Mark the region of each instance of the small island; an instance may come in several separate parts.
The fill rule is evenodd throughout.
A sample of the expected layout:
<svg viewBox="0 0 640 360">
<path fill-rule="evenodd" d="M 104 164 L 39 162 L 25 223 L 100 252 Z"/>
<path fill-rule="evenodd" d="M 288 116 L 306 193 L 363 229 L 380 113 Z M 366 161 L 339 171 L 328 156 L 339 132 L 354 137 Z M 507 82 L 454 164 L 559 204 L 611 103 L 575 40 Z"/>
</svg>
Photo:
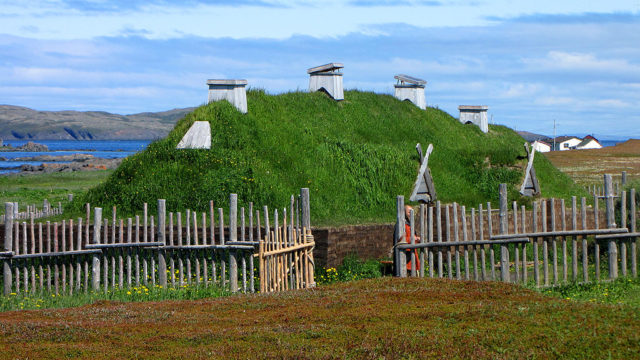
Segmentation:
<svg viewBox="0 0 640 360">
<path fill-rule="evenodd" d="M 0 151 L 7 151 L 7 152 L 11 151 L 34 152 L 44 152 L 49 151 L 48 146 L 30 141 L 23 145 L 14 148 L 11 144 L 4 145 L 0 138 Z"/>
</svg>

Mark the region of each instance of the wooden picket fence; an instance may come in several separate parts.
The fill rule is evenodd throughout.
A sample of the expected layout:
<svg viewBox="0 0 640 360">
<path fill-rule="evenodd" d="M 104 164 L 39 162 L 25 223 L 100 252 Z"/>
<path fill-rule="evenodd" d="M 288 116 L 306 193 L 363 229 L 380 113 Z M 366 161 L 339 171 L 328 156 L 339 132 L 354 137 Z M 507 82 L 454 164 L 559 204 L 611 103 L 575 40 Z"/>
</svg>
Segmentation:
<svg viewBox="0 0 640 360">
<path fill-rule="evenodd" d="M 405 240 L 405 209 L 403 196 L 397 196 L 397 217 L 394 253 L 394 272 L 396 276 L 444 277 L 469 280 L 499 280 L 507 282 L 533 283 L 538 286 L 553 286 L 571 281 L 580 282 L 598 281 L 618 278 L 620 269 L 622 275 L 638 277 L 637 250 L 640 233 L 636 232 L 636 219 L 637 213 L 635 188 L 628 193 L 621 190 L 617 207 L 610 175 L 605 175 L 606 195 L 602 200 L 597 194 L 593 198 L 593 206 L 587 206 L 586 198 L 582 198 L 578 207 L 578 200 L 574 195 L 568 208 L 563 199 L 546 199 L 535 201 L 530 211 L 513 203 L 510 212 L 507 203 L 506 184 L 500 185 L 500 204 L 497 211 L 492 210 L 491 203 L 468 210 L 457 204 L 443 205 L 437 202 L 433 208 L 421 205 L 416 214 L 412 209 L 409 218 L 410 236 Z M 605 204 L 604 215 L 600 210 L 600 204 L 603 200 Z M 606 254 L 601 247 L 603 242 L 607 242 Z"/>
<path fill-rule="evenodd" d="M 3 269 L 2 286 L 5 296 L 14 293 L 46 293 L 71 295 L 78 292 L 107 291 L 143 285 L 161 287 L 206 286 L 218 286 L 232 292 L 279 291 L 314 286 L 312 249 L 314 245 L 310 230 L 309 190 L 304 188 L 297 200 L 293 195 L 289 211 L 290 221 L 279 226 L 276 208 L 273 227 L 269 223 L 269 208 L 263 207 L 265 225 L 260 224 L 260 210 L 253 210 L 253 203 L 249 203 L 247 225 L 244 207 L 238 213 L 237 194 L 230 194 L 228 222 L 225 222 L 223 208 L 215 209 L 212 201 L 207 212 L 189 211 L 167 214 L 165 199 L 158 200 L 158 217 L 149 216 L 145 203 L 141 217 L 117 219 L 117 209 L 113 207 L 111 220 L 103 217 L 103 208 L 86 206 L 86 217 L 55 222 L 13 221 L 13 203 L 5 203 L 7 219 L 4 229 L 3 250 L 0 254 Z M 253 273 L 259 273 L 261 287 L 257 289 Z M 271 270 L 273 259 L 283 266 Z M 259 268 L 255 269 L 254 257 L 259 257 Z M 277 285 L 262 287 L 263 283 Z M 287 208 L 283 212 L 287 218 Z"/>
<path fill-rule="evenodd" d="M 38 219 L 46 217 L 59 215 L 63 214 L 63 208 L 61 202 L 58 202 L 57 207 L 54 207 L 45 199 L 41 208 L 39 208 L 34 204 L 25 206 L 24 211 L 20 211 L 19 202 L 13 202 L 13 207 L 12 220 L 21 220 Z M 4 223 L 6 215 L 2 214 L 4 215 L 0 215 L 0 223 Z M 68 194 L 69 200 L 70 202 L 73 197 L 73 194 Z"/>
<path fill-rule="evenodd" d="M 619 181 L 614 181 L 613 186 L 612 195 L 615 197 L 619 197 L 623 188 L 627 185 L 627 171 L 622 171 Z M 597 196 L 600 198 L 606 198 L 605 191 L 605 186 L 603 182 L 598 184 L 591 184 L 584 187 L 587 192 L 592 195 Z"/>
</svg>

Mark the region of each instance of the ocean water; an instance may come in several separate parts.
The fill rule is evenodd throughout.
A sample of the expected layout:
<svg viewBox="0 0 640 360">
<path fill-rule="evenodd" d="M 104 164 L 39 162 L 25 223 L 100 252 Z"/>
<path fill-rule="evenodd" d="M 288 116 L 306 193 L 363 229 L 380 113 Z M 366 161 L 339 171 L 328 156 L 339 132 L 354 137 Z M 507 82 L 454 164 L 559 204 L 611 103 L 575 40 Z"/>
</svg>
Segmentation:
<svg viewBox="0 0 640 360">
<path fill-rule="evenodd" d="M 600 142 L 603 147 L 614 146 L 618 144 L 619 143 L 625 142 L 627 140 L 602 140 Z"/>
<path fill-rule="evenodd" d="M 24 164 L 38 165 L 50 162 L 35 161 L 17 161 L 13 159 L 23 157 L 29 157 L 41 155 L 50 155 L 54 156 L 78 154 L 89 154 L 95 157 L 112 159 L 115 158 L 123 158 L 145 149 L 152 140 L 96 140 L 90 141 L 82 140 L 78 141 L 72 140 L 38 140 L 33 142 L 49 146 L 49 151 L 43 152 L 0 151 L 0 158 L 5 158 L 0 161 L 0 174 L 12 173 L 19 172 L 19 167 Z M 23 145 L 29 141 L 21 140 L 7 140 L 3 142 L 4 145 L 11 144 L 14 148 Z"/>
</svg>

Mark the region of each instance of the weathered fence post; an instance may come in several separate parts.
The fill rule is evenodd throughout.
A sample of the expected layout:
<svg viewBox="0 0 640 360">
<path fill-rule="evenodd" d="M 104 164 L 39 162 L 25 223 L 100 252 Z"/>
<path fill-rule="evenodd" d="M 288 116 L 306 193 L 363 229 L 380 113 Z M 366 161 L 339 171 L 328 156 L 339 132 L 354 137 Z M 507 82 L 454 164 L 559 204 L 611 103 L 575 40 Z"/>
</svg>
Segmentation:
<svg viewBox="0 0 640 360">
<path fill-rule="evenodd" d="M 635 199 L 636 195 L 636 191 L 633 187 L 630 191 L 630 232 L 636 232 L 636 201 Z M 637 238 L 633 238 L 631 242 L 631 269 L 633 277 L 637 277 L 637 257 L 636 259 L 637 253 Z"/>
<path fill-rule="evenodd" d="M 230 194 L 229 233 L 229 238 L 231 242 L 237 242 L 237 194 Z M 230 286 L 230 290 L 234 293 L 238 291 L 237 272 L 237 267 L 236 250 L 229 250 L 229 268 Z"/>
<path fill-rule="evenodd" d="M 507 185 L 503 183 L 499 185 L 500 205 L 500 211 L 499 215 L 500 221 L 500 234 L 506 234 L 508 229 L 507 208 Z M 504 282 L 510 282 L 509 269 L 509 254 L 507 244 L 501 244 L 501 280 Z"/>
<path fill-rule="evenodd" d="M 157 241 L 162 243 L 161 247 L 158 251 L 158 277 L 159 285 L 166 289 L 167 285 L 167 270 L 164 245 L 166 246 L 166 199 L 158 199 L 158 213 L 157 236 Z M 144 231 L 147 232 L 146 225 Z M 144 220 L 146 224 L 146 215 Z M 152 273 L 155 269 L 151 269 Z"/>
<path fill-rule="evenodd" d="M 95 207 L 94 210 L 94 216 L 93 233 L 92 244 L 100 244 L 101 238 L 102 209 Z M 95 291 L 99 290 L 100 284 L 100 254 L 93 254 L 92 259 L 92 289 Z"/>
<path fill-rule="evenodd" d="M 604 174 L 604 180 L 606 203 L 606 212 L 607 228 L 616 228 L 614 213 L 615 212 L 614 203 L 612 180 L 611 174 Z M 617 254 L 617 246 L 614 239 L 609 241 L 608 251 L 609 253 L 609 279 L 615 279 L 618 277 Z"/>
<path fill-rule="evenodd" d="M 397 219 L 394 240 L 393 254 L 394 276 L 398 277 L 401 276 L 401 271 L 400 267 L 401 265 L 400 250 L 398 250 L 397 246 L 404 234 L 405 225 L 404 206 L 404 196 L 398 194 L 397 199 Z"/>
<path fill-rule="evenodd" d="M 310 197 L 309 188 L 302 188 L 300 193 L 301 197 L 303 216 L 303 226 L 306 226 L 307 231 L 309 235 L 312 235 L 312 229 L 310 221 Z M 309 286 L 315 286 L 314 267 L 313 248 L 306 250 L 307 254 L 307 258 L 309 262 L 309 266 L 307 274 L 309 278 L 310 284 Z M 305 234 L 305 243 L 307 240 L 307 234 Z"/>
<path fill-rule="evenodd" d="M 306 228 L 307 230 L 311 231 L 310 216 L 310 205 L 309 188 L 303 188 L 301 189 L 302 211 L 302 227 Z"/>
<path fill-rule="evenodd" d="M 14 204 L 10 202 L 5 202 L 5 218 L 4 241 L 4 252 L 11 252 L 12 250 L 13 238 L 12 234 L 13 224 Z M 12 288 L 12 283 L 11 260 L 12 259 L 8 258 L 3 260 L 3 273 L 4 295 L 9 296 L 11 292 Z"/>
<path fill-rule="evenodd" d="M 622 171 L 621 176 L 621 185 L 624 187 L 627 183 L 627 171 Z"/>
</svg>

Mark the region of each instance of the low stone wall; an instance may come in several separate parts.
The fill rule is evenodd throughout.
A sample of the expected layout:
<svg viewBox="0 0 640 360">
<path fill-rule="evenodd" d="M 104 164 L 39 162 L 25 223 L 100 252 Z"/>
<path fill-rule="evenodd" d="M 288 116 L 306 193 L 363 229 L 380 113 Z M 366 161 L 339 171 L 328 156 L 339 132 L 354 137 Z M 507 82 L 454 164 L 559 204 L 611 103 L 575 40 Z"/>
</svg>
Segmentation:
<svg viewBox="0 0 640 360">
<path fill-rule="evenodd" d="M 314 251 L 314 259 L 317 265 L 327 267 L 336 267 L 342 264 L 344 258 L 351 254 L 355 254 L 362 259 L 376 259 L 388 257 L 393 243 L 394 224 L 385 224 L 381 225 L 364 225 L 348 226 L 337 228 L 317 228 L 313 229 L 314 240 L 316 244 Z"/>
</svg>

